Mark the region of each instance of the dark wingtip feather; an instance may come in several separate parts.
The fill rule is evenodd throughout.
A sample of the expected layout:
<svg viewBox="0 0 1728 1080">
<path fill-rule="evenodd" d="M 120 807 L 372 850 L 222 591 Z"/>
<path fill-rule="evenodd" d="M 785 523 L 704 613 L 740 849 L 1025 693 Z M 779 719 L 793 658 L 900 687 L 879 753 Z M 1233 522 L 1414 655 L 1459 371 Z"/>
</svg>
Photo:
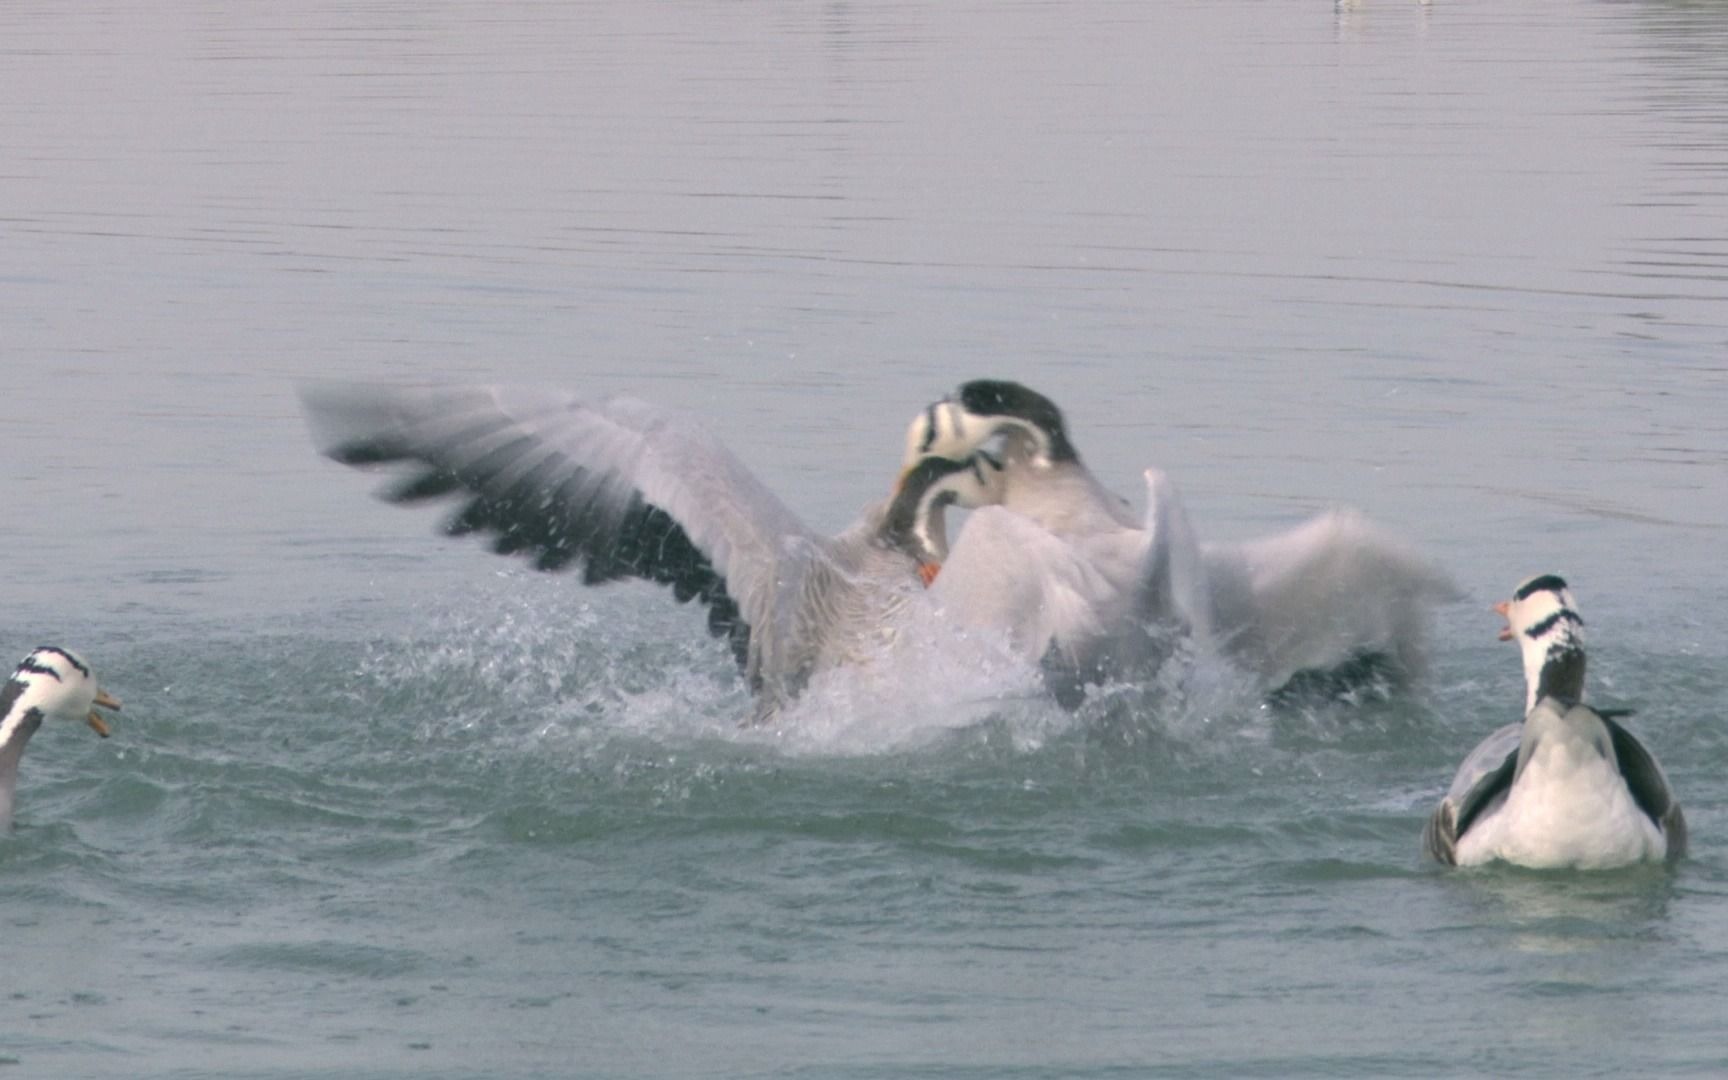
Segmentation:
<svg viewBox="0 0 1728 1080">
<path fill-rule="evenodd" d="M 464 489 L 464 485 L 460 477 L 450 470 L 432 469 L 414 475 L 380 493 L 380 498 L 395 504 L 409 504 L 436 499 Z"/>
<path fill-rule="evenodd" d="M 341 464 L 352 466 L 364 466 L 397 462 L 413 457 L 410 449 L 404 441 L 389 437 L 353 440 L 333 445 L 324 450 L 324 455 Z"/>
</svg>

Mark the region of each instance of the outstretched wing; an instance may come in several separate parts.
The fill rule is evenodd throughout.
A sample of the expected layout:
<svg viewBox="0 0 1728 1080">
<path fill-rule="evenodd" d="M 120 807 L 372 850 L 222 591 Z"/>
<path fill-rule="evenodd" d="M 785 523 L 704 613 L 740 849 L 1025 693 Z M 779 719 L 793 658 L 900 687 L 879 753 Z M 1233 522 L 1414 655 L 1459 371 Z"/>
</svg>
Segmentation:
<svg viewBox="0 0 1728 1080">
<path fill-rule="evenodd" d="M 1402 541 L 1351 511 L 1326 512 L 1288 531 L 1242 543 L 1205 545 L 1204 556 L 1216 607 L 1217 632 L 1240 647 L 1271 686 L 1279 685 L 1301 670 L 1328 670 L 1365 654 L 1383 654 L 1404 670 L 1420 670 L 1424 659 L 1426 625 L 1433 605 L 1461 597 L 1452 579 Z"/>
<path fill-rule="evenodd" d="M 743 664 L 751 627 L 765 625 L 773 610 L 777 560 L 789 537 L 816 538 L 727 448 L 689 416 L 627 398 L 589 401 L 564 393 L 483 387 L 399 388 L 320 383 L 302 388 L 303 403 L 323 454 L 351 466 L 407 465 L 407 477 L 380 492 L 385 500 L 406 505 L 455 495 L 462 502 L 444 526 L 448 534 L 486 533 L 498 554 L 527 553 L 542 571 L 579 565 L 588 585 L 632 576 L 671 586 L 680 602 L 696 597 L 710 608 L 710 630 L 729 639 Z"/>
</svg>

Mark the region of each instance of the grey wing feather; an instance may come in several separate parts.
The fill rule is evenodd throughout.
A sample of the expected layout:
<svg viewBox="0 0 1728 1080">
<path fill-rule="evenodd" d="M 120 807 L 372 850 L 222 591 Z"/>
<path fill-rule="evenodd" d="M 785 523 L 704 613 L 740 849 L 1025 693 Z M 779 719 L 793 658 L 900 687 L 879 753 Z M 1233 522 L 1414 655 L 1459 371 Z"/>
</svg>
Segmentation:
<svg viewBox="0 0 1728 1080">
<path fill-rule="evenodd" d="M 1523 723 L 1519 722 L 1506 725 L 1482 739 L 1461 764 L 1448 790 L 1446 798 L 1456 804 L 1461 804 L 1472 790 L 1485 777 L 1501 767 L 1508 756 L 1516 757 L 1522 739 Z"/>
<path fill-rule="evenodd" d="M 1424 853 L 1437 862 L 1446 865 L 1456 865 L 1456 843 L 1458 839 L 1455 810 L 1451 802 L 1444 799 L 1430 817 L 1423 830 L 1421 842 Z"/>
<path fill-rule="evenodd" d="M 1028 518 L 1002 507 L 985 507 L 972 512 L 930 591 L 933 597 L 955 619 L 965 625 L 1003 630 L 1028 659 L 1037 661 L 1051 649 L 1069 655 L 1102 633 L 1098 610 L 1112 593 L 1111 586 L 1074 546 Z"/>
<path fill-rule="evenodd" d="M 1203 639 L 1211 633 L 1211 603 L 1205 565 L 1182 499 L 1173 482 L 1160 470 L 1148 468 L 1144 474 L 1147 487 L 1147 509 L 1143 526 L 1148 539 L 1140 576 L 1140 593 L 1136 602 L 1136 614 L 1151 623 L 1180 625 Z"/>
<path fill-rule="evenodd" d="M 450 533 L 487 532 L 500 553 L 529 552 L 542 570 L 580 563 L 589 584 L 633 576 L 670 585 L 681 600 L 698 597 L 711 606 L 710 627 L 741 645 L 739 616 L 746 627 L 763 624 L 772 612 L 777 564 L 788 537 L 817 538 L 718 441 L 689 416 L 629 399 L 585 400 L 569 394 L 484 387 L 395 388 L 341 384 L 304 386 L 301 397 L 323 453 L 348 465 L 411 464 L 421 466 L 382 497 L 403 504 L 460 493 L 466 501 L 445 526 Z"/>
<path fill-rule="evenodd" d="M 1515 723 L 1500 728 L 1481 741 L 1462 763 L 1441 803 L 1433 813 L 1424 829 L 1422 841 L 1424 851 L 1439 862 L 1454 865 L 1456 843 L 1482 815 L 1491 811 L 1505 801 L 1515 776 L 1523 724 Z"/>
<path fill-rule="evenodd" d="M 1635 736 L 1612 718 L 1604 716 L 1603 721 L 1608 728 L 1620 771 L 1635 802 L 1646 815 L 1661 828 L 1667 841 L 1668 859 L 1676 858 L 1683 854 L 1686 844 L 1686 826 L 1679 804 L 1674 798 L 1666 776 L 1660 765 Z"/>
<path fill-rule="evenodd" d="M 1275 686 L 1302 670 L 1327 670 L 1365 652 L 1381 653 L 1408 672 L 1422 669 L 1426 623 L 1432 606 L 1461 596 L 1451 579 L 1404 542 L 1353 511 L 1328 511 L 1284 532 L 1240 543 L 1211 543 L 1201 546 L 1219 634 Z"/>
<path fill-rule="evenodd" d="M 1688 830 L 1680 804 L 1676 802 L 1671 805 L 1669 809 L 1658 822 L 1665 836 L 1667 847 L 1665 856 L 1668 861 L 1677 860 L 1686 854 L 1688 843 Z"/>
</svg>

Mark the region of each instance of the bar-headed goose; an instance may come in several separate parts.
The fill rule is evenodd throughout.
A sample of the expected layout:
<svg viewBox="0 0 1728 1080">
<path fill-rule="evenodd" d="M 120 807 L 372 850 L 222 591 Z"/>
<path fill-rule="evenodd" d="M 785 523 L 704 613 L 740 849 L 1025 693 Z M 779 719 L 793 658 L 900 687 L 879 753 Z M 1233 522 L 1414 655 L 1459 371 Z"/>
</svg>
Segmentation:
<svg viewBox="0 0 1728 1080">
<path fill-rule="evenodd" d="M 29 740 L 45 719 L 73 720 L 88 724 L 99 736 L 108 737 L 110 728 L 93 707 L 119 710 L 120 702 L 99 687 L 91 668 L 77 653 L 57 647 L 43 645 L 26 656 L 0 691 L 0 830 L 10 828 L 20 761 Z"/>
<path fill-rule="evenodd" d="M 1399 676 L 1423 667 L 1426 624 L 1432 604 L 1458 596 L 1450 579 L 1409 547 L 1352 511 L 1329 511 L 1285 532 L 1241 543 L 1195 543 L 1173 486 L 1149 473 L 1148 517 L 1138 522 L 1126 502 L 1108 491 L 1081 461 L 1059 409 L 1050 399 L 1016 382 L 976 379 L 923 410 L 908 430 L 906 464 L 934 455 L 955 458 L 976 453 L 992 464 L 997 475 L 991 492 L 999 504 L 1086 548 L 1104 575 L 1121 584 L 1124 610 L 1211 633 L 1226 655 L 1255 674 L 1268 691 L 1283 687 L 1299 674 L 1383 669 Z M 1164 558 L 1174 558 L 1188 569 L 1176 576 L 1184 585 L 1164 601 L 1146 574 Z M 1164 521 L 1162 542 L 1139 535 L 1157 530 Z M 1160 612 L 1161 602 L 1183 610 Z"/>
<path fill-rule="evenodd" d="M 443 527 L 449 535 L 486 533 L 496 553 L 527 553 L 541 571 L 579 565 L 585 585 L 635 577 L 670 586 L 679 602 L 697 599 L 708 608 L 709 631 L 728 640 L 756 701 L 756 720 L 766 719 L 795 697 L 816 671 L 866 660 L 879 650 L 892 619 L 934 574 L 935 548 L 945 548 L 941 507 L 983 480 L 970 459 L 930 459 L 903 473 L 892 497 L 836 537 L 814 533 L 693 417 L 631 399 L 586 400 L 564 393 L 484 387 L 390 388 L 340 384 L 305 386 L 301 396 L 323 453 L 349 466 L 407 465 L 407 476 L 379 494 L 388 501 L 405 505 L 455 495 L 462 502 Z"/>
<path fill-rule="evenodd" d="M 1681 857 L 1687 844 L 1684 816 L 1655 757 L 1609 713 L 1583 705 L 1585 668 L 1583 623 L 1565 581 L 1549 573 L 1525 581 L 1510 600 L 1494 607 L 1509 623 L 1500 638 L 1519 641 L 1526 678 L 1525 719 L 1488 735 L 1465 759 L 1447 793 L 1423 829 L 1423 851 L 1442 864 L 1470 866 L 1498 860 L 1533 868 L 1606 868 Z"/>
</svg>

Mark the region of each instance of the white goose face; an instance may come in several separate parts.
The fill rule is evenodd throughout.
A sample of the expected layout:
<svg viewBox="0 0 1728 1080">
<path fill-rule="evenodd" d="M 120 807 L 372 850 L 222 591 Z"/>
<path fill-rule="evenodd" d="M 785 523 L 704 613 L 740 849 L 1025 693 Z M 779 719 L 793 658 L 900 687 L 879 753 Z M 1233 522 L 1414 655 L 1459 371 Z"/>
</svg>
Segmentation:
<svg viewBox="0 0 1728 1080">
<path fill-rule="evenodd" d="M 909 470 L 926 458 L 941 458 L 962 462 L 994 436 L 994 425 L 979 418 L 970 416 L 961 406 L 949 399 L 945 398 L 931 404 L 914 418 L 908 427 L 903 468 Z"/>
<path fill-rule="evenodd" d="M 53 718 L 83 721 L 104 738 L 109 735 L 108 725 L 92 706 L 118 710 L 121 703 L 100 688 L 91 669 L 77 653 L 57 647 L 45 646 L 36 649 L 21 662 L 8 682 L 0 690 L 0 746 L 6 745 L 20 728 L 31 732 L 43 720 Z"/>
<path fill-rule="evenodd" d="M 1495 604 L 1494 610 L 1506 618 L 1508 624 L 1500 633 L 1500 639 L 1519 641 L 1527 683 L 1527 709 L 1544 693 L 1559 692 L 1575 699 L 1582 696 L 1584 665 L 1583 621 L 1565 581 L 1556 574 L 1543 574 L 1528 579 L 1518 587 L 1512 599 Z"/>
<path fill-rule="evenodd" d="M 998 504 L 1005 498 L 1000 476 L 1003 466 L 1001 459 L 985 446 L 994 437 L 985 425 L 967 421 L 963 410 L 952 402 L 944 401 L 933 404 L 911 422 L 907 436 L 907 447 L 897 493 L 904 488 L 921 468 L 933 469 L 937 474 L 919 485 L 928 497 L 942 497 L 942 505 L 953 504 L 969 509 Z"/>
<path fill-rule="evenodd" d="M 1573 638 L 1582 643 L 1582 621 L 1566 582 L 1557 575 L 1545 574 L 1533 577 L 1520 584 L 1511 600 L 1496 604 L 1494 610 L 1506 618 L 1509 624 L 1500 634 L 1500 640 L 1510 640 L 1515 636 L 1523 643 L 1542 643 L 1544 650 L 1547 643 L 1563 638 Z"/>
<path fill-rule="evenodd" d="M 919 457 L 936 456 L 959 460 L 982 450 L 998 457 L 1023 455 L 1042 464 L 1078 461 L 1078 456 L 1068 439 L 1061 411 L 1050 399 L 1020 384 L 1002 380 L 974 380 L 961 385 L 956 392 L 930 405 L 909 425 L 905 466 L 910 468 Z"/>
</svg>

